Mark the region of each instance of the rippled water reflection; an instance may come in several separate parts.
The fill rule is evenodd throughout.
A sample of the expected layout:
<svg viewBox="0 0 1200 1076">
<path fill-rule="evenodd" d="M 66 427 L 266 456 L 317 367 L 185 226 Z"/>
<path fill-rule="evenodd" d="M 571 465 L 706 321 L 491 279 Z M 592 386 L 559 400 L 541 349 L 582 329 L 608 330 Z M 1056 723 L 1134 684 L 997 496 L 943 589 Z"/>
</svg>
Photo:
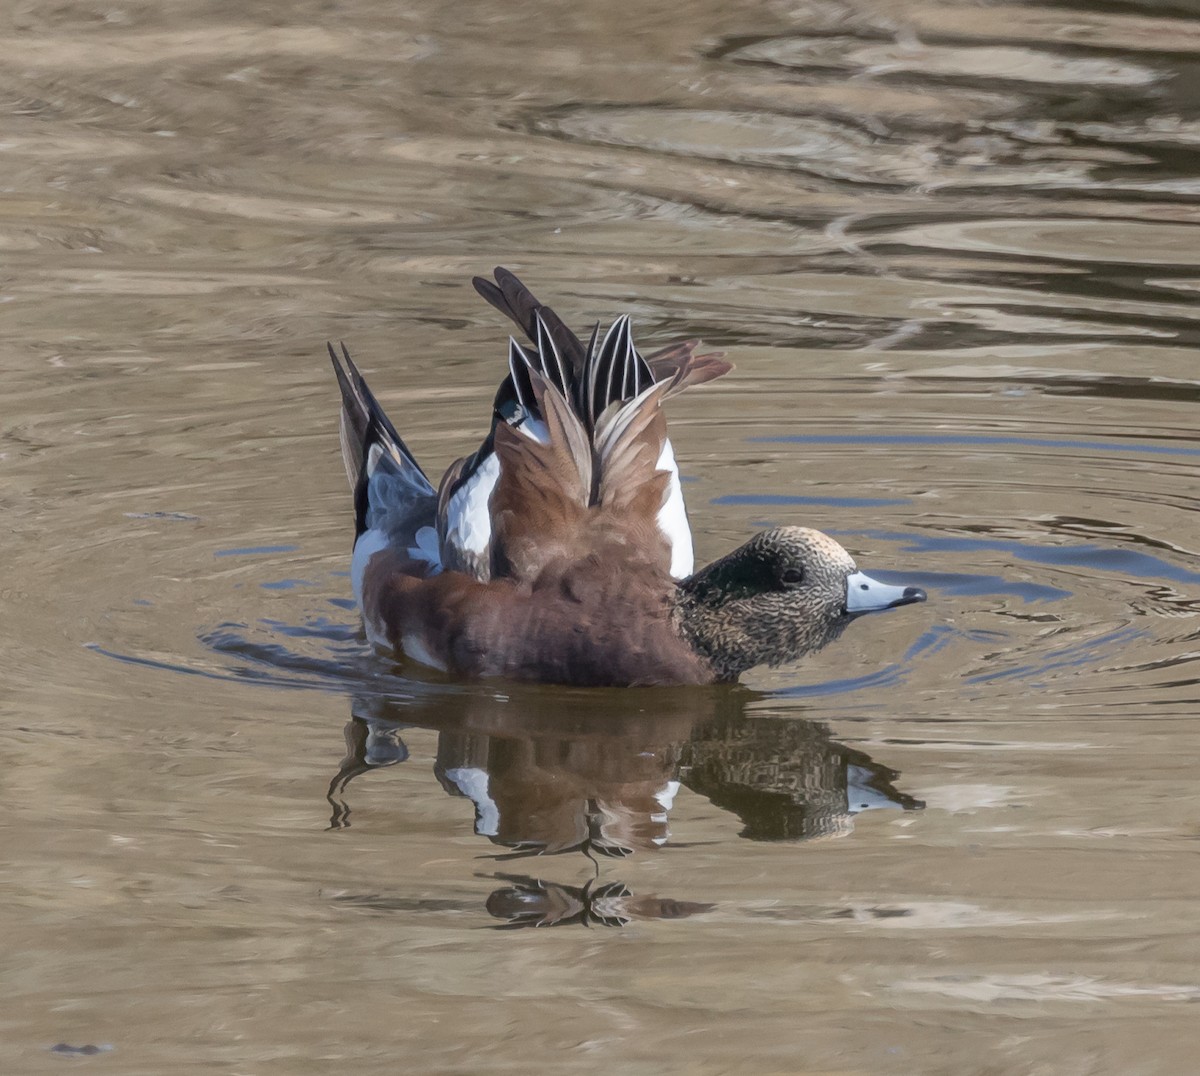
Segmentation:
<svg viewBox="0 0 1200 1076">
<path fill-rule="evenodd" d="M 4 657 L 5 993 L 0 1069 L 25 1073 L 72 1064 L 130 1073 L 177 1071 L 525 1071 L 531 1057 L 559 1072 L 1180 1073 L 1194 1068 L 1198 824 L 1190 764 L 1200 749 L 1197 292 L 1200 288 L 1200 25 L 1191 4 L 786 3 L 668 7 L 258 6 L 68 3 L 8 10 L 10 61 L 0 79 L 3 394 L 0 497 L 9 533 L 0 585 Z M 739 689 L 617 693 L 456 684 L 368 653 L 347 598 L 350 525 L 323 341 L 347 339 L 415 450 L 437 471 L 483 431 L 508 332 L 468 285 L 495 264 L 509 264 L 575 324 L 629 310 L 646 346 L 692 335 L 731 352 L 735 374 L 672 405 L 672 430 L 702 560 L 772 522 L 829 529 L 873 571 L 926 586 L 930 603 L 855 623 L 839 642 L 794 668 L 758 671 Z"/>
</svg>

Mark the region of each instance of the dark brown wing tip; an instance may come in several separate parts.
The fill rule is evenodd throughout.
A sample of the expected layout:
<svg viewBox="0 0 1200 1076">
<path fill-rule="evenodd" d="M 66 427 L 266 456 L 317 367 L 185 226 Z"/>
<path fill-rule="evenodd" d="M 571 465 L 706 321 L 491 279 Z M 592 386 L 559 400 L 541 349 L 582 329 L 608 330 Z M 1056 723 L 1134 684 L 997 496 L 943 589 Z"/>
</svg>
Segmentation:
<svg viewBox="0 0 1200 1076">
<path fill-rule="evenodd" d="M 490 304 L 506 312 L 506 305 L 502 294 L 496 284 L 482 276 L 474 276 L 471 282 L 477 293 Z"/>
</svg>

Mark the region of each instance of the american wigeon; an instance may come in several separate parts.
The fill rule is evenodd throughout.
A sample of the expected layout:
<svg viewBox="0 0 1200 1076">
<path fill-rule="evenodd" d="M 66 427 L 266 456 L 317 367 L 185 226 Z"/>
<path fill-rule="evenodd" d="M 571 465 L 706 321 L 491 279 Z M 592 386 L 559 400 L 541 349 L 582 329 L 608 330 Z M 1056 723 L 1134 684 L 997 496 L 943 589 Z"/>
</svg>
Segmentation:
<svg viewBox="0 0 1200 1076">
<path fill-rule="evenodd" d="M 436 490 L 371 392 L 343 345 L 341 359 L 329 348 L 342 393 L 341 448 L 355 500 L 357 530 L 350 577 L 370 641 L 451 674 L 581 685 L 692 684 L 731 681 L 753 666 L 785 663 L 834 639 L 853 615 L 924 600 L 921 589 L 883 584 L 858 571 L 850 554 L 829 536 L 803 527 L 777 527 L 761 534 L 694 574 L 691 536 L 662 403 L 685 387 L 717 378 L 732 368 L 717 354 L 697 354 L 692 340 L 643 357 L 633 345 L 628 316 L 618 318 L 601 338 L 598 324 L 586 345 L 509 271 L 496 269 L 494 282 L 475 277 L 476 291 L 520 326 L 530 344 L 509 343 L 509 371 L 495 398 L 491 430 L 477 452 L 452 464 Z"/>
<path fill-rule="evenodd" d="M 473 803 L 476 834 L 520 852 L 542 855 L 578 850 L 617 858 L 663 846 L 671 836 L 669 816 L 681 785 L 742 820 L 741 836 L 755 840 L 799 840 L 848 834 L 858 813 L 878 808 L 918 810 L 925 804 L 895 787 L 899 774 L 856 748 L 837 742 L 825 723 L 779 715 L 760 721 L 755 715 L 756 693 L 745 691 L 663 691 L 653 688 L 631 689 L 615 700 L 610 693 L 562 689 L 523 691 L 516 684 L 506 694 L 483 690 L 423 691 L 398 701 L 371 691 L 355 696 L 345 734 L 347 749 L 327 792 L 334 829 L 351 824 L 350 785 L 362 774 L 403 763 L 410 757 L 404 739 L 414 727 L 438 733 L 432 773 L 447 794 Z"/>
</svg>

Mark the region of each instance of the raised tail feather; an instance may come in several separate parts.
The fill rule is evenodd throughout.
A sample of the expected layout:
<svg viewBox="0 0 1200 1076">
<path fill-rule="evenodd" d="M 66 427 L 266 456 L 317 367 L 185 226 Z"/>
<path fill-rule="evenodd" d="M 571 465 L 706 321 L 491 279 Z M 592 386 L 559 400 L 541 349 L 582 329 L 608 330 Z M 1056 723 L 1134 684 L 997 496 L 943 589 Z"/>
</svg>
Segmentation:
<svg viewBox="0 0 1200 1076">
<path fill-rule="evenodd" d="M 371 531 L 364 549 L 380 544 L 405 550 L 429 571 L 459 570 L 485 581 L 491 574 L 492 493 L 501 470 L 496 456 L 496 435 L 522 437 L 546 446 L 553 435 L 546 413 L 545 393 L 555 394 L 574 421 L 556 424 L 558 432 L 579 427 L 570 447 L 571 455 L 588 460 L 582 508 L 615 500 L 618 471 L 646 497 L 663 501 L 656 519 L 671 548 L 671 573 L 680 578 L 691 571 L 691 539 L 673 452 L 663 430 L 661 437 L 649 427 L 627 441 L 614 435 L 638 413 L 657 413 L 660 401 L 688 386 L 712 380 L 732 368 L 718 353 L 696 355 L 697 341 L 678 342 L 644 358 L 634 345 L 628 317 L 619 317 L 601 338 L 598 324 L 586 345 L 511 272 L 498 267 L 493 281 L 475 277 L 476 291 L 523 330 L 529 345 L 510 340 L 508 374 L 497 393 L 493 428 L 477 452 L 450 467 L 438 493 L 382 409 L 343 344 L 340 353 L 327 346 L 342 396 L 340 437 L 344 466 L 355 495 L 356 539 Z M 651 392 L 655 402 L 646 399 L 612 426 L 623 408 Z M 660 441 L 662 447 L 646 459 L 649 444 Z M 602 480 L 608 464 L 613 474 L 606 485 Z"/>
<path fill-rule="evenodd" d="M 512 272 L 498 266 L 494 271 L 495 283 L 482 277 L 474 277 L 472 283 L 478 293 L 490 304 L 513 321 L 531 342 L 537 342 L 539 334 L 538 319 L 539 313 L 545 329 L 576 378 L 581 373 L 586 352 L 581 341 L 565 324 L 552 309 L 541 304 L 525 285 Z"/>
<path fill-rule="evenodd" d="M 541 303 L 514 273 L 500 266 L 494 270 L 495 283 L 479 276 L 472 279 L 473 286 L 484 299 L 519 326 L 535 349 L 531 351 L 512 341 L 509 349 L 512 389 L 523 408 L 534 393 L 521 369 L 522 365 L 540 374 L 572 402 L 590 432 L 608 405 L 635 397 L 652 383 L 672 379 L 671 396 L 686 387 L 714 380 L 733 368 L 719 352 L 696 355 L 697 340 L 676 343 L 643 357 L 633 344 L 627 315 L 617 319 L 608 330 L 597 353 L 598 323 L 586 346 L 549 307 Z M 509 386 L 501 387 L 501 398 Z"/>
<path fill-rule="evenodd" d="M 340 358 L 331 344 L 326 344 L 342 396 L 339 434 L 344 466 L 355 495 L 356 537 L 372 527 L 386 526 L 388 513 L 407 509 L 412 500 L 434 496 L 434 490 L 425 473 L 394 427 L 357 368 L 343 343 Z"/>
</svg>

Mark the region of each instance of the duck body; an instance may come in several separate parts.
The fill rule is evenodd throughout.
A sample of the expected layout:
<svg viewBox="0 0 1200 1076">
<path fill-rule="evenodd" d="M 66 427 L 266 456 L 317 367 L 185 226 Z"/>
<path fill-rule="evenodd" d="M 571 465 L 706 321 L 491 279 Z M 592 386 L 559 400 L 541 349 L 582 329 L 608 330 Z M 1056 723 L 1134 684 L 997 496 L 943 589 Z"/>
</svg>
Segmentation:
<svg viewBox="0 0 1200 1076">
<path fill-rule="evenodd" d="M 708 683 L 718 679 L 712 666 L 688 644 L 677 628 L 673 598 L 677 586 L 661 568 L 611 555 L 620 550 L 608 550 L 609 558 L 589 557 L 583 563 L 565 558 L 548 563 L 533 580 L 497 579 L 483 583 L 451 571 L 416 580 L 403 564 L 380 557 L 368 571 L 364 619 L 381 627 L 372 636 L 428 665 L 469 679 L 496 678 L 589 686 L 617 686 Z"/>
<path fill-rule="evenodd" d="M 756 664 L 780 664 L 833 639 L 855 613 L 925 599 L 919 588 L 889 587 L 863 576 L 843 547 L 819 532 L 790 526 L 766 532 L 694 575 L 691 536 L 662 403 L 683 388 L 719 377 L 732 367 L 717 354 L 697 354 L 691 340 L 643 357 L 634 346 L 627 318 L 618 318 L 600 341 L 598 325 L 586 346 L 510 272 L 497 268 L 494 282 L 476 277 L 475 289 L 522 328 L 530 344 L 509 343 L 509 372 L 496 395 L 491 430 L 478 451 L 452 464 L 436 490 L 375 399 L 344 347 L 340 358 L 329 348 L 342 394 L 342 457 L 355 492 L 356 540 L 350 575 L 368 636 L 375 645 L 457 676 L 596 686 L 705 683 L 733 679 Z"/>
</svg>

